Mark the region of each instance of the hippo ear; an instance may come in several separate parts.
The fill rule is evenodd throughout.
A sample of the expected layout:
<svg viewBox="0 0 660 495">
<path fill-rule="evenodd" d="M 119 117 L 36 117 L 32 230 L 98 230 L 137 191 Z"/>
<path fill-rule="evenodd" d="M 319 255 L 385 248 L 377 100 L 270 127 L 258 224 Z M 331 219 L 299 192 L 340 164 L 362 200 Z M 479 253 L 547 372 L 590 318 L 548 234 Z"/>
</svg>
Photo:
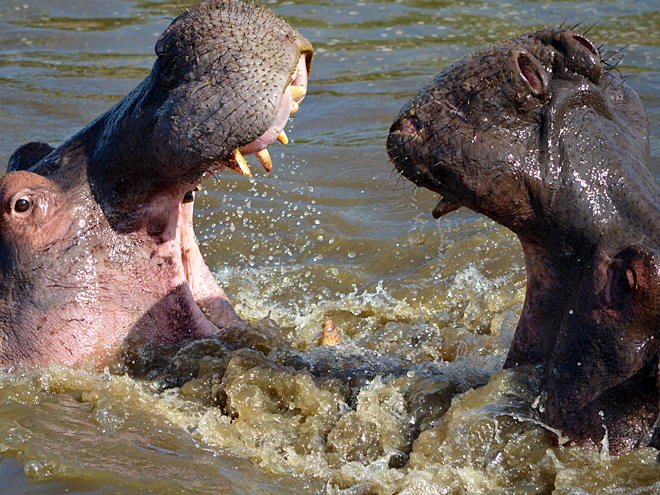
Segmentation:
<svg viewBox="0 0 660 495">
<path fill-rule="evenodd" d="M 660 256 L 656 251 L 642 246 L 631 246 L 619 252 L 612 261 L 607 271 L 607 283 L 600 293 L 601 303 L 604 307 L 617 312 L 627 319 L 638 320 L 641 325 L 646 325 L 660 315 Z"/>
<path fill-rule="evenodd" d="M 7 168 L 7 173 L 22 170 L 27 170 L 40 161 L 55 149 L 47 143 L 37 142 L 30 142 L 20 147 L 14 151 L 9 160 Z"/>
</svg>

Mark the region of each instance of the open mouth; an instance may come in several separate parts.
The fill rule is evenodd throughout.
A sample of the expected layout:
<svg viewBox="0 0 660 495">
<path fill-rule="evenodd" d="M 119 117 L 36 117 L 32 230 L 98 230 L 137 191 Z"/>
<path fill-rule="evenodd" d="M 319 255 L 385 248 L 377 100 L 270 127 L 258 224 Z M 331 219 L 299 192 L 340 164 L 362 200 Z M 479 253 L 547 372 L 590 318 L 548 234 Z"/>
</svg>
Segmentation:
<svg viewBox="0 0 660 495">
<path fill-rule="evenodd" d="M 178 212 L 176 240 L 179 244 L 183 279 L 201 313 L 194 311 L 198 316 L 198 322 L 205 328 L 208 323 L 199 320 L 207 320 L 212 326 L 209 333 L 214 333 L 220 327 L 234 326 L 245 327 L 247 323 L 237 316 L 230 301 L 217 283 L 203 259 L 193 229 L 193 213 L 194 195 L 198 188 L 191 189 L 191 185 L 181 185 L 176 194 L 178 205 Z M 285 144 L 289 142 L 284 130 L 290 116 L 296 113 L 307 92 L 308 74 L 306 55 L 302 54 L 291 76 L 291 80 L 283 94 L 278 112 L 269 129 L 253 142 L 234 151 L 229 159 L 214 167 L 213 171 L 231 169 L 252 178 L 252 174 L 245 160 L 244 155 L 254 154 L 267 172 L 272 171 L 272 162 L 267 148 L 276 141 Z"/>
<path fill-rule="evenodd" d="M 284 145 L 288 144 L 288 139 L 284 129 L 290 116 L 298 111 L 299 107 L 307 92 L 308 76 L 306 55 L 302 54 L 291 77 L 291 81 L 284 92 L 279 109 L 273 122 L 268 130 L 253 142 L 234 151 L 230 159 L 221 165 L 225 168 L 229 168 L 249 177 L 253 176 L 244 156 L 254 154 L 267 172 L 272 171 L 272 161 L 267 147 L 277 141 Z M 222 166 L 219 170 L 223 170 Z"/>
</svg>

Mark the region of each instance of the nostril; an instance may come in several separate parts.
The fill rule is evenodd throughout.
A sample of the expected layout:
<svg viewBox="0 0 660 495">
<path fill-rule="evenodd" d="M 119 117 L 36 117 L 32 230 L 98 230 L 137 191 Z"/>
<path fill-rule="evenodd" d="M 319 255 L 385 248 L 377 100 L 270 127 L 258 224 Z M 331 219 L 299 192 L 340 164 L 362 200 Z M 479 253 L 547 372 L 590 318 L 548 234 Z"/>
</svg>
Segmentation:
<svg viewBox="0 0 660 495">
<path fill-rule="evenodd" d="M 602 71 L 600 55 L 596 47 L 586 38 L 578 33 L 566 30 L 561 30 L 556 33 L 553 39 L 552 44 L 562 56 L 557 57 L 554 63 L 557 72 L 570 71 L 585 77 L 595 84 L 599 83 Z"/>
<path fill-rule="evenodd" d="M 597 57 L 599 57 L 599 55 L 598 51 L 592 43 L 587 39 L 579 35 L 575 34 L 574 33 L 573 37 L 576 41 L 589 50 L 591 53 Z"/>
<path fill-rule="evenodd" d="M 408 116 L 400 119 L 391 126 L 390 132 L 398 132 L 404 134 L 413 134 L 419 132 L 420 128 L 420 124 L 418 120 L 415 116 Z"/>
<path fill-rule="evenodd" d="M 518 62 L 523 77 L 527 80 L 531 87 L 534 93 L 539 94 L 542 90 L 543 85 L 541 80 L 535 72 L 529 65 L 526 57 L 521 54 L 519 57 Z"/>
<path fill-rule="evenodd" d="M 528 52 L 521 52 L 518 56 L 517 60 L 520 72 L 522 76 L 529 84 L 533 93 L 537 96 L 545 96 L 548 92 L 548 79 L 545 71 L 536 60 Z"/>
</svg>

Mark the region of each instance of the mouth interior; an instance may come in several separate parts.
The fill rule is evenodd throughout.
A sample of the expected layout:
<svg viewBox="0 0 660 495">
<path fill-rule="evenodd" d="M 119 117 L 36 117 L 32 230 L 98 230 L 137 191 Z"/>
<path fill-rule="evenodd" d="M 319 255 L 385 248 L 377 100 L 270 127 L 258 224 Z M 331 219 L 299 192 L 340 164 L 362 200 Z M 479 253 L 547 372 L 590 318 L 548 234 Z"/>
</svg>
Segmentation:
<svg viewBox="0 0 660 495">
<path fill-rule="evenodd" d="M 212 324 L 206 332 L 214 333 L 218 327 L 238 326 L 243 328 L 247 325 L 236 313 L 229 299 L 217 283 L 203 259 L 193 229 L 193 211 L 195 187 L 190 185 L 181 185 L 176 195 L 178 203 L 177 235 L 180 246 L 181 264 L 185 281 L 200 312 L 197 319 L 206 320 Z M 219 171 L 229 168 L 251 177 L 251 173 L 242 155 L 254 154 L 268 173 L 273 168 L 267 148 L 277 140 L 286 145 L 288 141 L 284 128 L 291 114 L 296 112 L 307 91 L 308 77 L 306 55 L 302 54 L 292 74 L 290 83 L 283 94 L 279 110 L 269 129 L 261 136 L 251 143 L 234 152 L 233 161 L 220 167 Z M 204 327 L 209 327 L 205 321 L 200 321 Z"/>
<path fill-rule="evenodd" d="M 224 292 L 217 283 L 206 264 L 200 251 L 193 229 L 193 201 L 179 203 L 179 212 L 177 222 L 177 235 L 180 240 L 181 263 L 186 282 L 194 301 L 207 321 L 218 327 L 238 326 L 244 328 L 247 324 L 236 313 L 233 306 Z M 210 332 L 214 334 L 217 329 L 211 328 Z"/>
</svg>

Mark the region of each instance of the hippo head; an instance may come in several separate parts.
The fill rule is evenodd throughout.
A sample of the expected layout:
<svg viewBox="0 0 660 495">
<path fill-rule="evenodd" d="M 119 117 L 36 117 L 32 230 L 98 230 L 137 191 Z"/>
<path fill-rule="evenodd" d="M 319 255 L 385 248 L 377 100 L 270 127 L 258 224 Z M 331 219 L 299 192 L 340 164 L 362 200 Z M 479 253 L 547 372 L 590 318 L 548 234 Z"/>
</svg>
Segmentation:
<svg viewBox="0 0 660 495">
<path fill-rule="evenodd" d="M 250 174 L 242 154 L 255 153 L 268 171 L 272 167 L 266 148 L 277 139 L 286 143 L 283 127 L 305 93 L 312 56 L 312 45 L 286 23 L 261 8 L 234 0 L 207 0 L 176 18 L 156 43 L 157 59 L 150 74 L 138 87 L 104 115 L 56 149 L 44 143 L 28 143 L 14 152 L 0 187 L 0 365 L 52 362 L 76 366 L 91 356 L 97 363 L 140 341 L 168 345 L 189 337 L 211 334 L 220 326 L 245 326 L 203 262 L 192 228 L 192 208 L 195 190 L 206 176 L 229 167 Z"/>
<path fill-rule="evenodd" d="M 546 422 L 567 436 L 570 443 L 599 446 L 607 440 L 611 453 L 620 453 L 644 445 L 660 446 L 660 438 L 654 435 L 659 411 L 660 301 L 660 190 L 649 169 L 649 122 L 638 96 L 625 84 L 603 68 L 598 49 L 580 33 L 558 28 L 546 28 L 479 52 L 454 64 L 430 83 L 402 109 L 388 136 L 388 152 L 397 169 L 407 178 L 442 195 L 433 215 L 438 217 L 463 205 L 487 216 L 518 234 L 526 260 L 527 286 L 525 302 L 505 367 L 532 364 L 542 368 L 542 382 L 538 408 Z"/>
</svg>

